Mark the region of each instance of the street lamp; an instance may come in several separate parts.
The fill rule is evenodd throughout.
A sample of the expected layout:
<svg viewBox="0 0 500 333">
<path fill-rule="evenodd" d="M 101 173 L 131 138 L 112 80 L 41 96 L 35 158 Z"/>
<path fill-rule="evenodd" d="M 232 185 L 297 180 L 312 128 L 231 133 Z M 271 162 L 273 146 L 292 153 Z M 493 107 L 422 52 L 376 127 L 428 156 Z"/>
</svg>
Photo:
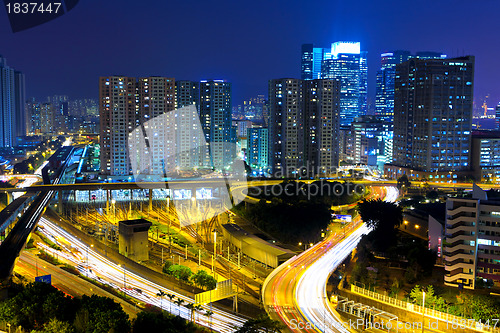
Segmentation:
<svg viewBox="0 0 500 333">
<path fill-rule="evenodd" d="M 116 205 L 115 207 L 116 200 L 114 199 L 112 200 L 113 212 L 113 223 L 116 219 Z"/>
<path fill-rule="evenodd" d="M 118 264 L 118 267 L 122 267 L 123 269 L 123 277 L 124 289 L 126 289 L 126 277 L 125 264 L 123 264 L 123 268 L 121 264 Z"/>
<path fill-rule="evenodd" d="M 88 277 L 89 265 L 89 256 L 88 252 L 89 254 L 88 250 L 89 252 L 89 248 L 87 245 L 86 250 L 87 259 L 86 257 L 87 264 L 86 277 Z M 92 244 L 89 246 L 93 247 L 94 245 Z"/>
<path fill-rule="evenodd" d="M 214 254 L 212 258 L 212 274 L 216 273 L 215 272 L 215 267 L 216 251 L 216 245 L 217 237 L 217 233 L 216 229 L 213 230 L 214 238 Z"/>
<path fill-rule="evenodd" d="M 422 333 L 424 332 L 425 320 L 425 291 L 423 291 L 423 295 L 422 308 L 423 306 L 422 313 Z"/>
</svg>

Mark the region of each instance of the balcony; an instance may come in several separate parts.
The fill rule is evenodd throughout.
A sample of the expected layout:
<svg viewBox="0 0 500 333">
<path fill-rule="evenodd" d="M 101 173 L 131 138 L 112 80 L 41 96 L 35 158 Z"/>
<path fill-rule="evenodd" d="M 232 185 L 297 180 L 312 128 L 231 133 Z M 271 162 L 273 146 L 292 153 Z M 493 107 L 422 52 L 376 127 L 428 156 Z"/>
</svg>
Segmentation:
<svg viewBox="0 0 500 333">
<path fill-rule="evenodd" d="M 456 263 L 452 265 L 447 265 L 449 264 L 445 263 L 445 271 L 449 271 L 450 272 L 459 269 L 464 269 L 468 270 L 470 269 L 474 270 L 475 268 L 474 263 L 467 263 L 459 262 L 461 263 Z M 461 274 L 460 272 L 459 274 Z"/>
<path fill-rule="evenodd" d="M 449 255 L 444 255 L 444 259 L 448 262 L 453 262 L 460 259 L 463 260 L 474 260 L 475 258 L 473 254 L 469 254 L 461 252 L 455 254 L 448 256 Z"/>
</svg>

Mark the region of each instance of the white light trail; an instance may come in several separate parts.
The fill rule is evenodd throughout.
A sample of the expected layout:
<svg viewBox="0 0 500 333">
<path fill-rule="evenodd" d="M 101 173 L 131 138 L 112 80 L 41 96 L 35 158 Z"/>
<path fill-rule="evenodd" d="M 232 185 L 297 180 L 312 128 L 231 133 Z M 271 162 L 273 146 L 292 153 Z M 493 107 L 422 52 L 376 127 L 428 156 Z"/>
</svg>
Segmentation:
<svg viewBox="0 0 500 333">
<path fill-rule="evenodd" d="M 79 271 L 100 282 L 109 285 L 126 293 L 130 296 L 142 302 L 149 303 L 162 308 L 167 311 L 171 311 L 175 315 L 179 315 L 185 319 L 190 320 L 191 311 L 183 306 L 178 306 L 165 296 L 162 301 L 156 294 L 161 290 L 167 293 L 174 294 L 179 298 L 185 301 L 184 305 L 188 303 L 194 303 L 194 300 L 152 282 L 107 259 L 96 252 L 92 248 L 57 226 L 42 216 L 39 223 L 44 234 L 49 235 L 63 248 L 63 252 L 45 248 L 45 250 L 62 259 L 65 259 L 77 267 Z M 195 319 L 196 323 L 207 327 L 211 326 L 214 330 L 221 332 L 232 332 L 238 327 L 242 326 L 245 321 L 245 319 L 228 312 L 220 310 L 214 307 L 212 309 L 206 305 L 202 308 L 205 312 L 210 310 L 214 312 L 212 318 L 207 318 L 204 314 L 195 312 Z"/>
</svg>

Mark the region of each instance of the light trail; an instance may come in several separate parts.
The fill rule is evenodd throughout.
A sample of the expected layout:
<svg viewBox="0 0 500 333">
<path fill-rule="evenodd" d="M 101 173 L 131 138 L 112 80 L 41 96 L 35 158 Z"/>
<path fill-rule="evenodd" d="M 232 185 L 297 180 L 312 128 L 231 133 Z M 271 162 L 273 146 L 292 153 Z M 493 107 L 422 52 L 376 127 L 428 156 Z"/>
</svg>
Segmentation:
<svg viewBox="0 0 500 333">
<path fill-rule="evenodd" d="M 152 304 L 189 320 L 191 319 L 191 311 L 183 306 L 179 306 L 166 297 L 162 300 L 155 295 L 161 290 L 167 293 L 172 294 L 188 303 L 194 303 L 193 299 L 182 295 L 150 281 L 130 271 L 125 266 L 120 266 L 94 251 L 93 249 L 42 216 L 39 223 L 42 232 L 63 248 L 62 252 L 44 246 L 44 250 L 74 266 L 83 274 L 99 282 L 120 290 L 130 296 L 142 302 Z M 214 314 L 208 319 L 204 314 L 195 312 L 195 322 L 206 327 L 211 327 L 218 332 L 232 332 L 238 327 L 242 326 L 246 319 L 204 304 L 203 308 L 204 312 L 212 310 Z"/>
<path fill-rule="evenodd" d="M 287 327 L 290 332 L 339 332 L 343 333 L 352 332 L 349 326 L 345 327 L 337 312 L 331 308 L 327 298 L 326 287 L 327 281 L 330 275 L 354 249 L 363 235 L 370 231 L 364 223 L 360 223 L 350 231 L 345 239 L 341 234 L 333 234 L 300 255 L 291 259 L 271 273 L 264 283 L 263 288 L 263 301 L 269 314 L 275 319 L 282 321 Z M 381 192 L 375 197 L 383 197 L 385 201 L 393 202 L 397 200 L 399 193 L 395 187 L 375 187 Z M 352 225 L 359 221 L 358 218 Z"/>
</svg>

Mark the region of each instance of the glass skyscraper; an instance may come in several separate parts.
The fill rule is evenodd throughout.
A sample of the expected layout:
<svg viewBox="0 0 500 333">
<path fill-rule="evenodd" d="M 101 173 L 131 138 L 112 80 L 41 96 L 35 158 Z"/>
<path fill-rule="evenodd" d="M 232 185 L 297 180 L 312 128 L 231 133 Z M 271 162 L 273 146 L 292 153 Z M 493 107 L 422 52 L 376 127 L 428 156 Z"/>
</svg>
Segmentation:
<svg viewBox="0 0 500 333">
<path fill-rule="evenodd" d="M 367 73 L 368 67 L 367 65 L 366 52 L 361 52 L 360 42 L 337 42 L 331 44 L 331 48 L 316 48 L 311 44 L 303 44 L 302 51 L 301 78 L 305 80 L 318 79 L 334 79 L 339 80 L 341 85 L 340 100 L 340 125 L 350 125 L 355 117 L 365 114 L 367 110 L 367 88 L 368 84 Z"/>
<path fill-rule="evenodd" d="M 396 65 L 400 64 L 412 58 L 423 59 L 443 59 L 447 57 L 444 54 L 435 52 L 417 52 L 416 55 L 411 55 L 410 51 L 400 50 L 395 50 L 397 51 L 388 52 L 381 54 L 381 68 L 377 71 L 376 84 L 376 95 L 375 114 L 383 120 L 392 123 L 394 115 L 394 91 L 395 69 Z"/>
<path fill-rule="evenodd" d="M 11 147 L 14 145 L 16 136 L 22 136 L 26 135 L 25 99 L 25 83 L 24 74 L 11 68 L 7 64 L 6 59 L 0 56 L 0 147 Z"/>
<path fill-rule="evenodd" d="M 472 115 L 474 72 L 474 56 L 467 56 L 458 58 L 442 59 L 412 59 L 396 66 L 394 113 L 394 132 L 393 165 L 426 172 L 461 171 L 469 169 Z"/>
</svg>

